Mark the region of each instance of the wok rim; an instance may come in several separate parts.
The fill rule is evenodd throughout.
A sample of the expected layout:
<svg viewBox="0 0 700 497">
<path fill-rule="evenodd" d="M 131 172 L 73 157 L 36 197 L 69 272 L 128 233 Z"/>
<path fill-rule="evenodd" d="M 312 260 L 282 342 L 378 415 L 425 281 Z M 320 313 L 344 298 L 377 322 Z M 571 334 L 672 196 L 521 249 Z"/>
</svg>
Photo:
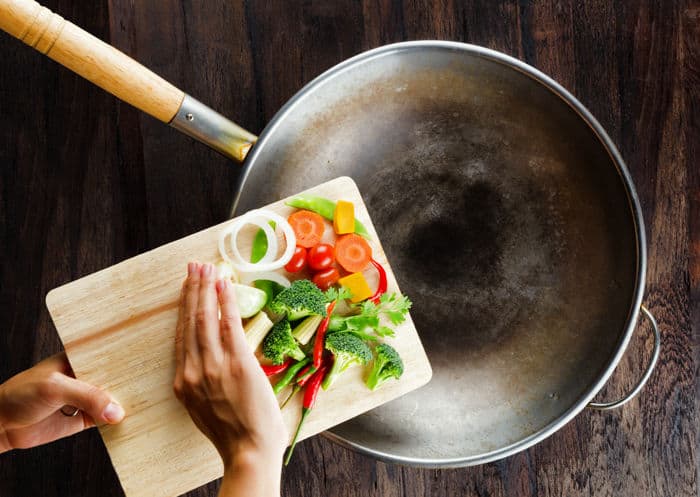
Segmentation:
<svg viewBox="0 0 700 497">
<path fill-rule="evenodd" d="M 618 150 L 602 126 L 585 106 L 560 84 L 539 70 L 522 61 L 498 51 L 476 45 L 450 41 L 422 40 L 389 44 L 361 53 L 342 62 L 324 72 L 308 83 L 300 90 L 278 111 L 265 128 L 244 163 L 231 210 L 231 216 L 235 212 L 249 174 L 262 150 L 274 137 L 274 131 L 301 100 L 330 79 L 371 59 L 406 50 L 441 49 L 464 52 L 500 64 L 517 71 L 542 85 L 571 108 L 593 132 L 613 162 L 623 183 L 634 222 L 637 257 L 637 266 L 635 288 L 624 331 L 614 353 L 602 372 L 579 398 L 560 415 L 541 429 L 522 439 L 509 445 L 481 454 L 460 457 L 438 458 L 410 457 L 373 449 L 338 435 L 329 430 L 321 434 L 344 447 L 385 462 L 409 466 L 431 468 L 451 468 L 478 465 L 502 459 L 522 451 L 549 437 L 564 426 L 586 407 L 607 382 L 624 354 L 637 323 L 645 287 L 647 256 L 645 228 L 638 196 L 628 169 Z"/>
</svg>

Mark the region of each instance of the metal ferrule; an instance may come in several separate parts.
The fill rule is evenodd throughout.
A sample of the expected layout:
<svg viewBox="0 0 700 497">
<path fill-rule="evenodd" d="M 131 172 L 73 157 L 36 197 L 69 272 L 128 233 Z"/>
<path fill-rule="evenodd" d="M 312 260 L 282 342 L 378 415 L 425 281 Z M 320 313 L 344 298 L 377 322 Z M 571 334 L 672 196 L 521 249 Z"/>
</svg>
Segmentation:
<svg viewBox="0 0 700 497">
<path fill-rule="evenodd" d="M 248 152 L 257 139 L 255 135 L 247 131 L 186 93 L 179 109 L 169 125 L 194 138 L 227 156 L 239 161 L 243 161 Z"/>
</svg>

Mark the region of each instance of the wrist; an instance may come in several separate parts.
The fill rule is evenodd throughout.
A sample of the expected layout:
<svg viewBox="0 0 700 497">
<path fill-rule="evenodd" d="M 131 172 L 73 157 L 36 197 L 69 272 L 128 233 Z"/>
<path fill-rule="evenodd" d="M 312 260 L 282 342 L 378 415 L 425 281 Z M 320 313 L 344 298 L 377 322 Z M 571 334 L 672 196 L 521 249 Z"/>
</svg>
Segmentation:
<svg viewBox="0 0 700 497">
<path fill-rule="evenodd" d="M 252 464 L 258 461 L 266 461 L 267 465 L 278 462 L 281 464 L 286 447 L 284 443 L 279 443 L 268 440 L 262 441 L 249 438 L 245 438 L 239 440 L 232 444 L 224 446 L 217 447 L 224 463 L 224 467 L 239 465 Z"/>
<path fill-rule="evenodd" d="M 270 472 L 281 471 L 284 448 L 280 449 L 276 448 L 245 448 L 241 447 L 231 453 L 227 456 L 223 458 L 225 472 L 236 471 L 245 471 L 265 469 L 269 470 Z"/>
<path fill-rule="evenodd" d="M 227 492 L 222 491 L 219 497 L 224 497 L 241 495 L 240 489 L 245 489 L 244 494 L 265 497 L 280 497 L 280 482 L 284 449 L 280 450 L 275 449 L 267 450 L 246 448 L 235 451 L 229 458 L 224 460 L 224 475 L 222 490 L 237 488 L 237 491 Z"/>
</svg>

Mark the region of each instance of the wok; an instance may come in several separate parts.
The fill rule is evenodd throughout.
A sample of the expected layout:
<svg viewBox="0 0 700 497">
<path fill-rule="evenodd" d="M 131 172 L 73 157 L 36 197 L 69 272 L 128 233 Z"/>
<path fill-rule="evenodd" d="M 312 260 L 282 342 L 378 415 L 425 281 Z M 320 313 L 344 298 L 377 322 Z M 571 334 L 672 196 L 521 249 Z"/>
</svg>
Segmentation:
<svg viewBox="0 0 700 497">
<path fill-rule="evenodd" d="M 537 70 L 502 53 L 463 43 L 427 41 L 401 43 L 372 50 L 339 64 L 309 83 L 280 110 L 258 139 L 114 49 L 30 0 L 0 0 L 0 27 L 126 101 L 233 158 L 245 161 L 231 212 L 243 212 L 340 175 L 349 175 L 357 182 L 401 286 L 414 302 L 412 315 L 435 371 L 430 385 L 333 429 L 325 435 L 341 444 L 388 461 L 425 466 L 464 466 L 502 458 L 533 445 L 562 427 L 587 405 L 599 409 L 618 407 L 633 397 L 648 379 L 659 355 L 660 335 L 654 318 L 641 304 L 646 272 L 646 247 L 643 219 L 633 183 L 618 151 L 595 118 L 565 89 Z M 629 394 L 614 402 L 590 403 L 621 359 L 642 310 L 651 322 L 655 336 L 654 349 L 643 377 Z"/>
</svg>

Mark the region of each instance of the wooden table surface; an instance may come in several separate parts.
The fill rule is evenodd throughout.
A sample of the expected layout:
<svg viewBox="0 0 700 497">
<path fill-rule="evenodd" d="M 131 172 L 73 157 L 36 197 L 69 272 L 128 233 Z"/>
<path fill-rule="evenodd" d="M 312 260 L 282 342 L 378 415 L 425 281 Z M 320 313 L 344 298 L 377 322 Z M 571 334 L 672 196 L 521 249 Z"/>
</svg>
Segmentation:
<svg viewBox="0 0 700 497">
<path fill-rule="evenodd" d="M 698 496 L 700 319 L 700 4 L 692 0 L 556 1 L 492 0 L 391 1 L 323 0 L 296 2 L 285 0 L 187 2 L 172 0 L 51 0 L 47 6 L 123 50 L 181 88 L 257 133 L 289 97 L 323 70 L 366 49 L 401 40 L 436 38 L 471 42 L 511 54 L 544 71 L 567 87 L 592 111 L 618 145 L 636 183 L 647 227 L 649 260 L 645 301 L 660 323 L 663 343 L 659 365 L 642 394 L 622 409 L 607 413 L 584 411 L 555 435 L 525 452 L 501 461 L 472 468 L 441 470 L 407 468 L 376 462 L 317 437 L 300 445 L 294 465 L 283 473 L 284 496 L 651 496 Z M 43 301 L 51 288 L 226 219 L 239 172 L 238 166 L 107 94 L 6 35 L 0 33 L 0 255 L 0 381 L 61 348 Z M 0 455 L 0 497 L 107 497 L 123 495 L 98 434 L 93 430 L 46 446 Z M 611 398 L 625 392 L 639 376 L 652 347 L 647 328 L 641 327 L 603 396 Z M 215 482 L 189 495 L 214 497 L 219 484 Z"/>
</svg>

